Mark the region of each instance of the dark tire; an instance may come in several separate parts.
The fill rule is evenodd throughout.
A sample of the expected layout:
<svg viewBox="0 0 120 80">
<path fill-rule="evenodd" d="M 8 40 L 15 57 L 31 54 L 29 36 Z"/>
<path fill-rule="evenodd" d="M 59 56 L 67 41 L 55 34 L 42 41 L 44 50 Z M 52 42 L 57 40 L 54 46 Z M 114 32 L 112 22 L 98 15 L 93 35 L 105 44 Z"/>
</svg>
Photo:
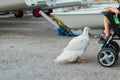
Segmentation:
<svg viewBox="0 0 120 80">
<path fill-rule="evenodd" d="M 107 45 L 106 46 L 105 48 L 113 48 L 117 54 L 119 53 L 120 49 L 120 48 L 117 42 L 113 41 L 109 41 L 111 42 Z M 102 48 L 102 50 L 104 46 L 103 44 Z"/>
<path fill-rule="evenodd" d="M 52 9 L 47 9 L 49 10 L 45 10 L 45 14 L 50 15 L 51 12 L 52 14 Z"/>
<path fill-rule="evenodd" d="M 33 10 L 33 16 L 36 17 L 41 17 L 41 14 L 39 13 L 40 9 L 38 8 L 34 9 Z"/>
<path fill-rule="evenodd" d="M 15 17 L 18 18 L 22 18 L 24 14 L 23 11 L 15 11 L 14 14 Z"/>
<path fill-rule="evenodd" d="M 116 49 L 119 54 L 120 48 L 117 42 L 113 41 L 112 40 L 111 45 L 113 45 Z"/>
<path fill-rule="evenodd" d="M 103 49 L 99 52 L 97 57 L 99 64 L 100 64 L 105 67 L 109 67 L 113 66 L 118 59 L 118 56 L 114 50 L 115 49 L 109 48 L 105 48 Z"/>
</svg>

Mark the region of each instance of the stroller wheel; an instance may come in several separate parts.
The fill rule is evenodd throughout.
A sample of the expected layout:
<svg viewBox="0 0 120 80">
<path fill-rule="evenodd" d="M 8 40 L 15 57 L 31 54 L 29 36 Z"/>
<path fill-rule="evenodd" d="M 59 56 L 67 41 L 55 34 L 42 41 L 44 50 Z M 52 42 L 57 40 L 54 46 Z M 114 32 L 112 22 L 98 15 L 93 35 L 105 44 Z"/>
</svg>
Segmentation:
<svg viewBox="0 0 120 80">
<path fill-rule="evenodd" d="M 114 41 L 110 41 L 112 42 L 110 44 L 114 46 L 116 49 L 119 54 L 120 49 L 119 45 Z"/>
<path fill-rule="evenodd" d="M 118 56 L 117 54 L 116 56 L 116 52 L 111 48 L 105 48 L 101 50 L 98 54 L 98 61 L 102 66 L 107 67 L 111 67 L 114 63 L 115 65 L 116 60 L 117 62 Z"/>
<path fill-rule="evenodd" d="M 118 42 L 112 41 L 104 48 L 110 48 L 114 49 L 117 54 L 119 53 L 120 49 L 119 45 L 116 43 Z M 104 46 L 104 44 L 102 47 L 103 50 Z"/>
</svg>

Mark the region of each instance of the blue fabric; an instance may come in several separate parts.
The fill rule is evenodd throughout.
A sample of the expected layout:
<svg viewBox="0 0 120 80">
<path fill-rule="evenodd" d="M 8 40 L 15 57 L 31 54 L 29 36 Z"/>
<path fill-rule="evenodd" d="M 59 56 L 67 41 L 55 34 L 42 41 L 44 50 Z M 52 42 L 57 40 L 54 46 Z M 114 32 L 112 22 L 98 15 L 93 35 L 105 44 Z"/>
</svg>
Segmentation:
<svg viewBox="0 0 120 80">
<path fill-rule="evenodd" d="M 71 30 L 70 28 L 65 25 L 64 25 L 62 21 L 54 17 L 53 18 L 59 26 L 58 30 L 58 34 L 64 36 L 76 36 Z"/>
<path fill-rule="evenodd" d="M 71 32 L 73 31 L 68 31 L 65 27 L 61 26 L 60 25 L 58 29 L 58 33 L 59 35 L 68 36 L 77 36 Z"/>
</svg>

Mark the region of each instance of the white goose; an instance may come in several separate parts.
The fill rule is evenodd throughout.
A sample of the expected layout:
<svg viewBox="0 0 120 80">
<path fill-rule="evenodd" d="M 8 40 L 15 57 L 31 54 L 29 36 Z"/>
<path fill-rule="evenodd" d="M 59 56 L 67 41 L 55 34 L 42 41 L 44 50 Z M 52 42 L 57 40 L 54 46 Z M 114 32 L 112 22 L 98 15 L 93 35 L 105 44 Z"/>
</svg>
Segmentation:
<svg viewBox="0 0 120 80">
<path fill-rule="evenodd" d="M 90 41 L 89 36 L 89 30 L 91 30 L 87 27 L 85 27 L 82 34 L 74 38 L 70 41 L 68 45 L 63 51 L 60 56 L 58 56 L 55 60 L 56 63 L 67 63 L 76 61 L 82 63 L 82 62 L 86 62 L 86 60 L 82 59 L 81 60 L 82 53 L 83 55 L 89 43 L 89 39 Z"/>
</svg>

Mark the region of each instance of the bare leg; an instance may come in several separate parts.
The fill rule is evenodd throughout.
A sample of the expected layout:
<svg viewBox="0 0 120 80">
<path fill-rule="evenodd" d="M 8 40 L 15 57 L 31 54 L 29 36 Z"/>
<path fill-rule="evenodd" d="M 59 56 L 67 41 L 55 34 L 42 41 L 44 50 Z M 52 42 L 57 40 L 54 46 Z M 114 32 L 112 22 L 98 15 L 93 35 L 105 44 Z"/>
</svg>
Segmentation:
<svg viewBox="0 0 120 80">
<path fill-rule="evenodd" d="M 105 30 L 104 31 L 106 40 L 110 35 L 110 31 L 108 22 L 107 17 L 104 16 L 104 26 Z M 106 12 L 112 12 L 118 14 L 120 14 L 120 11 L 116 8 L 110 7 L 108 7 L 103 10 Z"/>
<path fill-rule="evenodd" d="M 106 38 L 108 38 L 110 34 L 109 26 L 107 18 L 104 16 L 104 25 L 105 31 L 104 29 L 105 37 Z"/>
<path fill-rule="evenodd" d="M 80 57 L 77 57 L 76 61 L 79 63 L 86 63 L 87 61 L 88 60 L 80 59 Z"/>
<path fill-rule="evenodd" d="M 116 8 L 110 7 L 108 7 L 103 10 L 106 12 L 112 12 L 118 14 L 120 14 L 120 11 Z"/>
<path fill-rule="evenodd" d="M 111 8 L 113 7 L 108 7 L 103 9 L 105 10 L 103 11 L 107 12 L 111 12 Z"/>
</svg>

